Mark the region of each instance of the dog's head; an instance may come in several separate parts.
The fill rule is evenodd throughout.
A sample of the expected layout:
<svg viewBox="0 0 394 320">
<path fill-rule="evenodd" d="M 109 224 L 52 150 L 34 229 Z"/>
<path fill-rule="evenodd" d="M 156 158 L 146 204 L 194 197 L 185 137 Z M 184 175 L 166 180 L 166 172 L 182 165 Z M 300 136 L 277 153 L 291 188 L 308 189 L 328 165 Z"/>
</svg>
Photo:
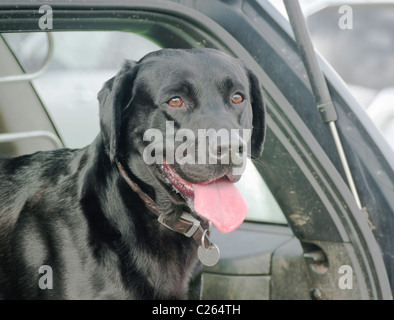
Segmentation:
<svg viewBox="0 0 394 320">
<path fill-rule="evenodd" d="M 211 193 L 219 192 L 225 197 L 223 190 L 200 191 L 206 186 L 217 186 L 236 182 L 242 173 L 247 155 L 258 157 L 262 152 L 265 133 L 265 114 L 261 89 L 257 77 L 239 60 L 213 49 L 193 49 L 189 50 L 167 49 L 149 54 L 138 62 L 127 61 L 115 77 L 106 82 L 99 94 L 101 133 L 107 153 L 112 163 L 119 158 L 139 180 L 153 187 L 157 204 L 160 208 L 160 201 L 168 204 L 168 198 L 177 205 L 187 203 L 192 206 L 197 194 L 201 197 Z M 234 193 L 226 190 L 228 198 L 234 197 Z"/>
</svg>

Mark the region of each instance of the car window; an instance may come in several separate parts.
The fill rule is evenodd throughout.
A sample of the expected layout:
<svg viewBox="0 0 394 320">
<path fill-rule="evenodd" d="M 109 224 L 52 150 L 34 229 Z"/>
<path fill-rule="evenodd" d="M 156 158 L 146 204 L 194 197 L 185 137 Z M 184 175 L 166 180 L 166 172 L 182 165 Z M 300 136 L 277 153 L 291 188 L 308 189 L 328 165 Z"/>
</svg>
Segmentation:
<svg viewBox="0 0 394 320">
<path fill-rule="evenodd" d="M 54 52 L 52 61 L 47 71 L 41 76 L 32 81 L 38 95 L 61 136 L 66 147 L 73 148 L 84 147 L 92 142 L 99 132 L 99 120 L 97 94 L 104 82 L 114 76 L 121 66 L 125 58 L 137 61 L 148 53 L 161 49 L 155 43 L 137 34 L 122 32 L 53 32 Z M 287 224 L 286 218 L 268 188 L 262 177 L 250 160 L 248 159 L 245 172 L 240 180 L 236 185 L 246 200 L 249 206 L 247 220 L 270 223 Z M 18 33 L 13 34 L 2 34 L 26 73 L 37 71 L 43 63 L 48 46 L 47 39 L 43 33 Z"/>
<path fill-rule="evenodd" d="M 65 145 L 71 148 L 78 148 L 86 146 L 93 141 L 99 131 L 98 105 L 97 94 L 104 82 L 114 76 L 121 66 L 125 58 L 134 60 L 138 60 L 147 53 L 160 49 L 156 44 L 136 34 L 123 32 L 53 32 L 54 52 L 52 61 L 47 71 L 40 77 L 32 81 L 35 88 L 57 129 Z M 42 64 L 47 50 L 47 39 L 44 33 L 24 33 L 19 34 L 3 34 L 5 39 L 26 72 L 33 72 L 38 70 Z"/>
<path fill-rule="evenodd" d="M 286 218 L 266 184 L 261 175 L 251 161 L 248 158 L 245 171 L 240 180 L 236 184 L 241 193 L 249 205 L 249 211 L 246 219 L 250 221 L 265 222 L 283 224 L 287 224 Z"/>
</svg>

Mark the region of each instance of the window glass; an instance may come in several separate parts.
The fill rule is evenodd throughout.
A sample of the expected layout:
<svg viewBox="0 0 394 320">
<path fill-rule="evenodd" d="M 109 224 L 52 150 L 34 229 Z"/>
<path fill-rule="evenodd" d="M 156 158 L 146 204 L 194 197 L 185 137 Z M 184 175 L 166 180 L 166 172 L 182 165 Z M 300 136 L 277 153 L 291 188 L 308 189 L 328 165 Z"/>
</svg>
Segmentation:
<svg viewBox="0 0 394 320">
<path fill-rule="evenodd" d="M 136 34 L 119 32 L 53 32 L 54 46 L 54 53 L 52 61 L 47 71 L 41 76 L 32 82 L 38 94 L 60 134 L 66 147 L 73 148 L 83 147 L 91 143 L 99 132 L 99 122 L 97 94 L 105 82 L 116 74 L 125 59 L 138 60 L 148 53 L 161 49 L 156 44 Z M 252 162 L 248 159 L 245 172 L 240 180 L 236 185 L 246 200 L 249 206 L 249 211 L 246 220 L 253 221 L 286 224 L 286 219 L 264 181 Z M 42 33 L 3 34 L 3 36 L 26 72 L 36 72 L 42 65 L 48 48 L 47 37 Z"/>
<path fill-rule="evenodd" d="M 97 94 L 105 82 L 116 74 L 125 59 L 138 60 L 148 53 L 161 49 L 156 44 L 136 34 L 121 32 L 53 32 L 54 46 L 54 53 L 52 61 L 47 71 L 41 76 L 33 81 L 33 85 L 52 119 L 66 147 L 75 148 L 84 147 L 93 141 L 99 131 L 98 103 Z M 3 34 L 5 39 L 17 57 L 26 72 L 35 72 L 42 66 L 47 50 L 47 39 L 44 33 L 21 33 L 19 34 Z"/>
<path fill-rule="evenodd" d="M 286 218 L 277 203 L 260 174 L 251 161 L 248 158 L 244 174 L 236 184 L 238 189 L 244 197 L 249 206 L 248 214 L 245 220 L 253 221 L 274 223 L 287 224 Z"/>
</svg>

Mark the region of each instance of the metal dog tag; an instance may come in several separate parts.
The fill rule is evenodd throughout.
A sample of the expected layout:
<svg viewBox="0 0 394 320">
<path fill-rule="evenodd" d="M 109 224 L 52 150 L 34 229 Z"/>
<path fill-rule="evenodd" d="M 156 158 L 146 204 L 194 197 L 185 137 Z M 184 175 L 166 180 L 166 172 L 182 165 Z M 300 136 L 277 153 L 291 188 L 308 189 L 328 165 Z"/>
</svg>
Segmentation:
<svg viewBox="0 0 394 320">
<path fill-rule="evenodd" d="M 216 265 L 219 260 L 220 256 L 220 251 L 218 247 L 214 243 L 210 243 L 209 247 L 208 248 L 204 248 L 201 246 L 198 247 L 198 252 L 197 250 L 199 260 L 206 266 L 210 267 Z"/>
</svg>

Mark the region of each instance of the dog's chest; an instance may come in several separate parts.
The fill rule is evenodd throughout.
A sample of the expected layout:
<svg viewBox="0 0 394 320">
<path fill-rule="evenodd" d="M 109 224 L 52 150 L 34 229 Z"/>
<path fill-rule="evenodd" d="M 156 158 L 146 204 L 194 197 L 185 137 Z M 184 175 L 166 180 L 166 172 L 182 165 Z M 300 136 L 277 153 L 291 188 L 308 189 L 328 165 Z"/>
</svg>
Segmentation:
<svg viewBox="0 0 394 320">
<path fill-rule="evenodd" d="M 139 270 L 142 270 L 140 283 L 149 296 L 145 297 L 139 297 L 137 298 L 156 299 L 185 299 L 187 296 L 191 279 L 195 277 L 199 270 L 200 265 L 195 248 L 193 247 L 188 250 L 181 250 L 177 252 L 173 250 L 169 250 L 158 254 L 153 254 L 141 255 L 141 259 L 136 264 Z M 138 291 L 136 295 L 140 295 Z"/>
</svg>

